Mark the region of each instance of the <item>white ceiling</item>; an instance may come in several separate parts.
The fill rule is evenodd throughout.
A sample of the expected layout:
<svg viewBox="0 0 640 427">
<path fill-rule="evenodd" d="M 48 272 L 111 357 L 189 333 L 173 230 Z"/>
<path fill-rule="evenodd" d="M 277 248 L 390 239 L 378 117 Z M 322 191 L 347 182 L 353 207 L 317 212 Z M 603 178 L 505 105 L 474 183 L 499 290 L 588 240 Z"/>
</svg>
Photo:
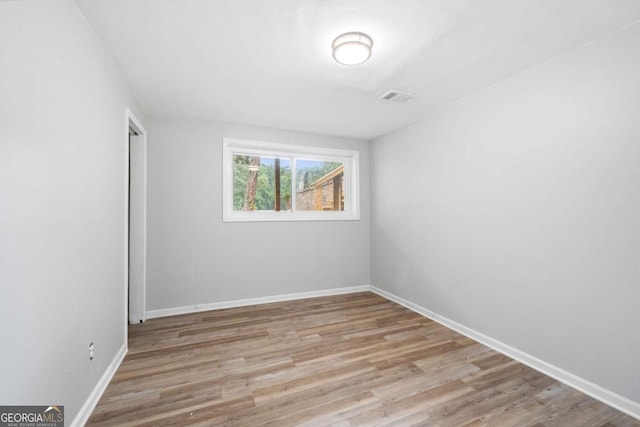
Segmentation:
<svg viewBox="0 0 640 427">
<path fill-rule="evenodd" d="M 119 68 L 147 115 L 157 117 L 183 117 L 215 120 L 370 139 L 415 121 L 445 105 L 527 68 L 547 60 L 640 19 L 640 0 L 183 0 L 76 0 Z M 342 66 L 332 60 L 330 46 L 335 36 L 348 31 L 362 31 L 374 39 L 373 55 L 367 63 L 353 67 Z M 377 100 L 389 88 L 415 93 L 416 99 L 404 105 Z"/>
</svg>

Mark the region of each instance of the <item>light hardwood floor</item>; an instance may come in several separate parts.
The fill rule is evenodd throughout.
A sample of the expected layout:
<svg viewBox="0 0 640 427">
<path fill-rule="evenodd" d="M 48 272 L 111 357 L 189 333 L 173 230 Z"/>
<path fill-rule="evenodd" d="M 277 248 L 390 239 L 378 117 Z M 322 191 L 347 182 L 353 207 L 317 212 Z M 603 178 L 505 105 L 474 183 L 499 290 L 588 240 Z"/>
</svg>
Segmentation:
<svg viewBox="0 0 640 427">
<path fill-rule="evenodd" d="M 197 313 L 151 320 L 143 324 L 130 326 L 128 353 L 89 420 L 88 426 L 140 425 L 157 426 L 218 425 L 259 426 L 324 425 L 525 426 L 640 426 L 640 422 L 480 344 L 373 293 L 360 293 Z"/>
</svg>

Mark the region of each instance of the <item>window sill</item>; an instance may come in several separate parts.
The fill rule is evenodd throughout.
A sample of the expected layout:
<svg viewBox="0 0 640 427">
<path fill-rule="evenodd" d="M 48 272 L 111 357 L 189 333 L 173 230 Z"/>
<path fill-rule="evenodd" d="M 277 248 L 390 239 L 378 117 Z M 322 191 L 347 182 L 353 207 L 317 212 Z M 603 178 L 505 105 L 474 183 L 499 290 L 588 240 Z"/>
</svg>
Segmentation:
<svg viewBox="0 0 640 427">
<path fill-rule="evenodd" d="M 347 212 L 277 212 L 235 212 L 232 214 L 223 214 L 223 222 L 271 222 L 326 221 L 360 221 L 360 215 Z"/>
</svg>

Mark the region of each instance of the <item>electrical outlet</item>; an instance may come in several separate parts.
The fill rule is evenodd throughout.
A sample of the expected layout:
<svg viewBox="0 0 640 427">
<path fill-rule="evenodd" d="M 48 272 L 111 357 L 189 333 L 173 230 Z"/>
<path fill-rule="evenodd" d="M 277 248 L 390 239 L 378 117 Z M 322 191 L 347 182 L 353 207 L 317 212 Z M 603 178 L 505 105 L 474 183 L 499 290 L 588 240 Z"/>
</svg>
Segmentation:
<svg viewBox="0 0 640 427">
<path fill-rule="evenodd" d="M 95 354 L 95 347 L 93 342 L 91 342 L 89 346 L 89 359 L 91 362 L 94 358 Z"/>
</svg>

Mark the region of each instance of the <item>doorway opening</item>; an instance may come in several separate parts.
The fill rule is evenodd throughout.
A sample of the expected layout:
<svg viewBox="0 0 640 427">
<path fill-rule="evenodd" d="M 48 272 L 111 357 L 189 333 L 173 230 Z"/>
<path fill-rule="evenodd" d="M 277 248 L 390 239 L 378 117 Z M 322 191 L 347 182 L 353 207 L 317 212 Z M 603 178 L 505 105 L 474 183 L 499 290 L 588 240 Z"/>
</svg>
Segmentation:
<svg viewBox="0 0 640 427">
<path fill-rule="evenodd" d="M 126 188 L 126 222 L 127 226 L 126 239 L 126 288 L 125 292 L 126 324 L 140 323 L 146 320 L 146 130 L 128 108 L 126 112 L 127 132 L 127 157 L 125 166 L 126 176 L 125 184 Z"/>
</svg>

